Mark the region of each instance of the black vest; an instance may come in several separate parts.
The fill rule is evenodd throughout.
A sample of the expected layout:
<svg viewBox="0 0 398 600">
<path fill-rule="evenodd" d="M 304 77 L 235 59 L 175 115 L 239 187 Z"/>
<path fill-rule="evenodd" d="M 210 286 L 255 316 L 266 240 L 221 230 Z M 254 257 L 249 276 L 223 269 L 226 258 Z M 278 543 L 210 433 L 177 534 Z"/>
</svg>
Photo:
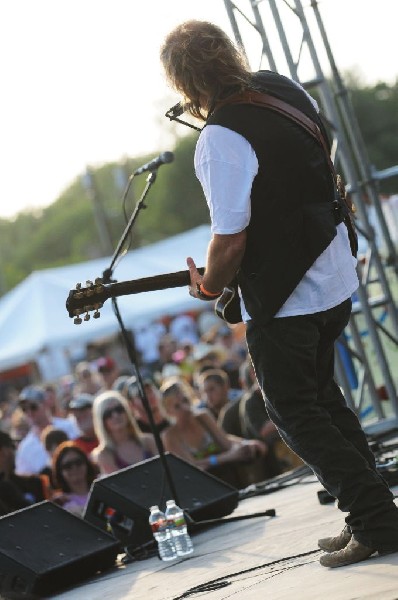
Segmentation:
<svg viewBox="0 0 398 600">
<path fill-rule="evenodd" d="M 334 198 L 334 188 L 332 176 L 323 149 L 304 129 L 287 118 L 267 108 L 244 104 L 227 104 L 215 110 L 206 124 L 217 124 L 235 131 L 247 139 L 254 150 L 259 164 L 259 170 L 253 182 L 251 193 L 251 218 L 247 230 L 246 250 L 238 274 L 238 280 L 246 307 L 252 319 L 260 324 L 267 322 L 275 315 L 296 287 L 306 272 L 335 237 L 336 228 L 332 205 Z M 268 71 L 261 71 L 253 76 L 253 88 L 281 99 L 299 109 L 322 127 L 319 117 L 306 94 L 289 79 Z"/>
</svg>

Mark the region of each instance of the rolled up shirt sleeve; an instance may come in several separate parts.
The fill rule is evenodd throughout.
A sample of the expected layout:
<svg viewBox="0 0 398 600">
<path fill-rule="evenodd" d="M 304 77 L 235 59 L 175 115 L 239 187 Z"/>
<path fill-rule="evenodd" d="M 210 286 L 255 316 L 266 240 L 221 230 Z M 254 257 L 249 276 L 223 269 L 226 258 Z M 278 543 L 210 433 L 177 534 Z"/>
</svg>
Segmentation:
<svg viewBox="0 0 398 600">
<path fill-rule="evenodd" d="M 196 175 L 200 182 L 209 207 L 212 233 L 224 235 L 238 233 L 246 228 L 249 223 L 251 214 L 251 202 L 250 197 L 253 180 L 258 171 L 258 160 L 250 143 L 241 135 L 227 128 L 217 125 L 209 125 L 203 129 L 197 144 L 195 154 L 195 167 Z"/>
</svg>

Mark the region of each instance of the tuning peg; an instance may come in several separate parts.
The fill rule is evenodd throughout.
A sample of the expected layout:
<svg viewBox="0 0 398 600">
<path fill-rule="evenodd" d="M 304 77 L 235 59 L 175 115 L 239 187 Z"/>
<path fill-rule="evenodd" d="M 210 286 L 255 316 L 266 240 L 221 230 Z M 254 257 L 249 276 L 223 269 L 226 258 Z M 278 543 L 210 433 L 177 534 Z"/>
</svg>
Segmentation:
<svg viewBox="0 0 398 600">
<path fill-rule="evenodd" d="M 93 286 L 93 282 L 89 280 L 87 280 L 86 283 L 86 287 L 91 287 Z"/>
<path fill-rule="evenodd" d="M 80 290 L 82 286 L 81 283 L 77 283 L 75 287 L 76 290 Z"/>
<path fill-rule="evenodd" d="M 90 320 L 90 313 L 89 315 L 88 311 L 84 317 L 84 321 L 86 321 L 86 322 Z"/>
<path fill-rule="evenodd" d="M 80 324 L 82 323 L 82 319 L 81 318 L 77 316 L 77 317 L 74 318 L 74 324 Z"/>
<path fill-rule="evenodd" d="M 97 285 L 101 285 L 103 282 L 102 278 L 98 277 L 95 280 L 95 284 Z"/>
<path fill-rule="evenodd" d="M 93 318 L 96 319 L 100 318 L 100 314 L 99 310 L 96 310 L 93 315 Z"/>
</svg>

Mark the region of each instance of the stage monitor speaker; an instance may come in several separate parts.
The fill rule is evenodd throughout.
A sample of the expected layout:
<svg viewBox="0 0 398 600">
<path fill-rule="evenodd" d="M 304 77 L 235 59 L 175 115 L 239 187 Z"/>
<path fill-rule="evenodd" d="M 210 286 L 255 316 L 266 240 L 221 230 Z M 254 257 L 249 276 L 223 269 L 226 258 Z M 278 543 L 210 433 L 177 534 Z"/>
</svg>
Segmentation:
<svg viewBox="0 0 398 600">
<path fill-rule="evenodd" d="M 118 553 L 121 549 L 120 544 L 114 537 L 49 501 L 45 501 L 0 517 L 0 597 L 10 599 L 27 599 L 40 598 L 76 583 L 96 573 L 114 565 Z"/>
<path fill-rule="evenodd" d="M 97 480 L 93 483 L 84 517 L 89 522 L 105 530 L 112 531 L 125 547 L 137 548 L 152 540 L 152 533 L 148 523 L 149 509 L 152 505 L 157 505 L 164 510 L 166 501 L 172 497 L 161 459 L 157 456 Z M 238 490 L 170 453 L 166 452 L 165 456 L 181 508 L 185 510 L 194 521 L 217 519 L 231 513 L 237 507 L 239 496 Z"/>
</svg>

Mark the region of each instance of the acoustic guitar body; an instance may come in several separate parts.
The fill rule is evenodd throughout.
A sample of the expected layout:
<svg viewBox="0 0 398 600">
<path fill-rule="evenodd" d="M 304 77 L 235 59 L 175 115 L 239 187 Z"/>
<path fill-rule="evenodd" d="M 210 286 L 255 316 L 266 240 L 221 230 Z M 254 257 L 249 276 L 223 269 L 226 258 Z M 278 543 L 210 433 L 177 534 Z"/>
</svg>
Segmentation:
<svg viewBox="0 0 398 600">
<path fill-rule="evenodd" d="M 242 318 L 240 306 L 240 298 L 236 286 L 229 286 L 224 288 L 223 292 L 216 302 L 215 307 L 215 311 L 216 315 L 231 325 L 242 322 Z"/>
</svg>

